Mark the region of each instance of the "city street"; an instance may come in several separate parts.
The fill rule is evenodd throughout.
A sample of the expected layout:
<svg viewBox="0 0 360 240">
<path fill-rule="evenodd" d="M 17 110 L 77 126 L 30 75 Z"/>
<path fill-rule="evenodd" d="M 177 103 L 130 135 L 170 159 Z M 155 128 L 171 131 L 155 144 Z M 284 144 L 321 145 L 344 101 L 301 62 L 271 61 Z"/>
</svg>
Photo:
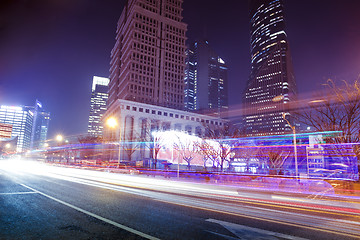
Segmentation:
<svg viewBox="0 0 360 240">
<path fill-rule="evenodd" d="M 202 239 L 355 239 L 360 237 L 360 204 L 354 200 L 350 201 L 331 199 L 324 200 L 285 194 L 279 194 L 251 191 L 247 191 L 236 186 L 186 182 L 139 175 L 128 175 L 52 166 L 34 162 L 12 161 L 0 161 L 0 239 Z"/>
</svg>

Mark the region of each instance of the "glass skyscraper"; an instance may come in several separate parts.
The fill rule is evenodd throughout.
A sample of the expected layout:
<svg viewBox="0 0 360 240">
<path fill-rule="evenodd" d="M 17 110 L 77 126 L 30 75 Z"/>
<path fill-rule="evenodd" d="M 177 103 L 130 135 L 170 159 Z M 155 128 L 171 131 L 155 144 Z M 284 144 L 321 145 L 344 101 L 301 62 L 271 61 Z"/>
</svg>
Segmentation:
<svg viewBox="0 0 360 240">
<path fill-rule="evenodd" d="M 33 126 L 32 131 L 31 144 L 30 148 L 33 149 L 38 149 L 44 147 L 45 142 L 47 138 L 47 134 L 49 125 L 50 117 L 50 113 L 45 111 L 44 110 L 42 104 L 37 99 L 34 107 L 29 107 L 27 108 L 32 109 L 33 115 Z"/>
<path fill-rule="evenodd" d="M 108 91 L 109 79 L 107 78 L 100 77 L 94 76 L 93 78 L 90 109 L 88 128 L 88 132 L 89 134 L 94 136 L 98 136 L 102 135 L 103 127 L 103 123 L 102 125 L 101 119 L 103 115 L 106 111 L 107 109 Z"/>
<path fill-rule="evenodd" d="M 243 98 L 244 108 L 244 125 L 246 133 L 250 136 L 274 134 L 280 134 L 289 131 L 289 127 L 283 117 L 284 115 L 288 118 L 291 112 L 287 107 L 288 102 L 294 100 L 296 93 L 296 87 L 287 35 L 285 31 L 284 10 L 283 0 L 250 0 L 250 27 L 251 65 L 251 72 Z"/>
<path fill-rule="evenodd" d="M 17 151 L 20 152 L 25 151 L 30 149 L 31 137 L 32 130 L 33 124 L 33 111 L 26 107 L 14 106 L 8 106 L 2 105 L 0 108 L 0 122 L 5 124 L 12 125 L 12 130 L 11 137 L 18 137 L 17 147 Z"/>
<path fill-rule="evenodd" d="M 206 40 L 200 40 L 202 41 L 197 41 L 187 50 L 186 55 L 185 82 L 185 108 L 190 111 L 197 111 L 206 110 L 212 112 L 220 112 L 223 110 L 227 110 L 228 106 L 227 79 L 228 68 L 223 59 L 213 51 Z"/>
<path fill-rule="evenodd" d="M 37 149 L 42 147 L 46 140 L 47 136 L 48 127 L 50 119 L 50 113 L 44 111 L 40 102 L 36 100 L 35 106 L 12 106 L 0 105 L 0 123 L 5 124 L 8 126 L 11 126 L 11 138 L 17 137 L 17 152 L 23 152 L 32 149 Z"/>
</svg>

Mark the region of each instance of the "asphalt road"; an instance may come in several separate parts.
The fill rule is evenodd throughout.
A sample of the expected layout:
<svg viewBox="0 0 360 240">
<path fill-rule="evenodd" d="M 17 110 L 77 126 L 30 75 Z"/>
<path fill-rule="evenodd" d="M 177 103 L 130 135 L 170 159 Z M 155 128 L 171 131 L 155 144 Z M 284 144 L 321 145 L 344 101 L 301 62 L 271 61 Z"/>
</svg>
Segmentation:
<svg viewBox="0 0 360 240">
<path fill-rule="evenodd" d="M 359 206 L 356 202 L 332 201 L 323 201 L 312 199 L 302 199 L 286 195 L 268 195 L 260 193 L 241 191 L 234 186 L 217 186 L 213 184 L 202 184 L 119 174 L 98 172 L 76 169 L 65 169 L 57 167 L 16 163 L 10 166 L 0 163 L 0 239 L 360 239 Z"/>
</svg>

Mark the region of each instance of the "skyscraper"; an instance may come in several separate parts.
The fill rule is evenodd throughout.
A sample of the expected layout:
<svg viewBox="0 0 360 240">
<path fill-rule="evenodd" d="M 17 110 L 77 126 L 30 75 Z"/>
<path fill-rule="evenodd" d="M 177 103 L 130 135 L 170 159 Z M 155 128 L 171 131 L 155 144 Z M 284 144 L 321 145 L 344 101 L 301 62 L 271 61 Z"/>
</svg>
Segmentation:
<svg viewBox="0 0 360 240">
<path fill-rule="evenodd" d="M 40 102 L 36 100 L 35 106 L 12 106 L 0 105 L 0 123 L 5 124 L 8 128 L 7 132 L 11 129 L 11 138 L 17 138 L 17 151 L 20 152 L 32 149 L 36 149 L 42 147 L 47 137 L 47 132 L 50 119 L 50 113 L 44 111 Z"/>
<path fill-rule="evenodd" d="M 38 149 L 44 146 L 45 142 L 47 138 L 47 134 L 49 125 L 50 117 L 50 113 L 45 111 L 44 110 L 42 104 L 37 99 L 34 107 L 29 107 L 27 108 L 32 109 L 33 115 L 33 124 L 32 131 L 30 148 L 33 149 Z"/>
<path fill-rule="evenodd" d="M 185 86 L 185 108 L 190 111 L 199 110 L 209 110 L 219 112 L 228 108 L 227 79 L 227 74 L 228 68 L 222 58 L 212 50 L 207 40 L 203 40 L 197 41 L 186 52 Z"/>
<path fill-rule="evenodd" d="M 251 65 L 251 73 L 246 88 L 243 99 L 244 107 L 244 125 L 248 135 L 280 134 L 285 132 L 290 129 L 282 115 L 288 116 L 291 112 L 287 108 L 287 103 L 295 98 L 296 88 L 288 40 L 285 30 L 284 11 L 284 7 L 283 0 L 250 0 L 250 25 Z"/>
<path fill-rule="evenodd" d="M 107 78 L 100 77 L 94 76 L 93 78 L 90 109 L 88 128 L 88 132 L 89 134 L 94 136 L 98 136 L 102 135 L 103 125 L 101 121 L 102 116 L 106 112 L 107 108 L 108 92 L 109 79 Z"/>
<path fill-rule="evenodd" d="M 33 111 L 26 107 L 16 106 L 10 106 L 0 105 L 0 122 L 12 126 L 12 130 L 11 137 L 17 137 L 17 151 L 20 152 L 25 151 L 30 149 L 31 138 L 33 122 Z"/>
<path fill-rule="evenodd" d="M 182 22 L 182 0 L 128 0 L 123 10 L 117 26 L 116 39 L 115 45 L 111 53 L 110 72 L 109 95 L 108 103 L 110 107 L 117 99 L 121 99 L 179 109 L 184 109 L 184 79 L 185 57 L 185 45 L 187 25 Z"/>
</svg>

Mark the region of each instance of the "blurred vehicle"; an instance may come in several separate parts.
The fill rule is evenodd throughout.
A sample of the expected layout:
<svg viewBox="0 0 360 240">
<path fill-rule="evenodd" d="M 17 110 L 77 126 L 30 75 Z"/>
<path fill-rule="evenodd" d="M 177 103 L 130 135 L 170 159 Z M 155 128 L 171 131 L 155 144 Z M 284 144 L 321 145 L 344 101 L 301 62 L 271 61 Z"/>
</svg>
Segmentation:
<svg viewBox="0 0 360 240">
<path fill-rule="evenodd" d="M 141 172 L 135 168 L 122 164 L 112 163 L 108 163 L 105 169 L 106 172 L 116 173 L 120 173 L 133 175 L 138 174 Z"/>
</svg>

